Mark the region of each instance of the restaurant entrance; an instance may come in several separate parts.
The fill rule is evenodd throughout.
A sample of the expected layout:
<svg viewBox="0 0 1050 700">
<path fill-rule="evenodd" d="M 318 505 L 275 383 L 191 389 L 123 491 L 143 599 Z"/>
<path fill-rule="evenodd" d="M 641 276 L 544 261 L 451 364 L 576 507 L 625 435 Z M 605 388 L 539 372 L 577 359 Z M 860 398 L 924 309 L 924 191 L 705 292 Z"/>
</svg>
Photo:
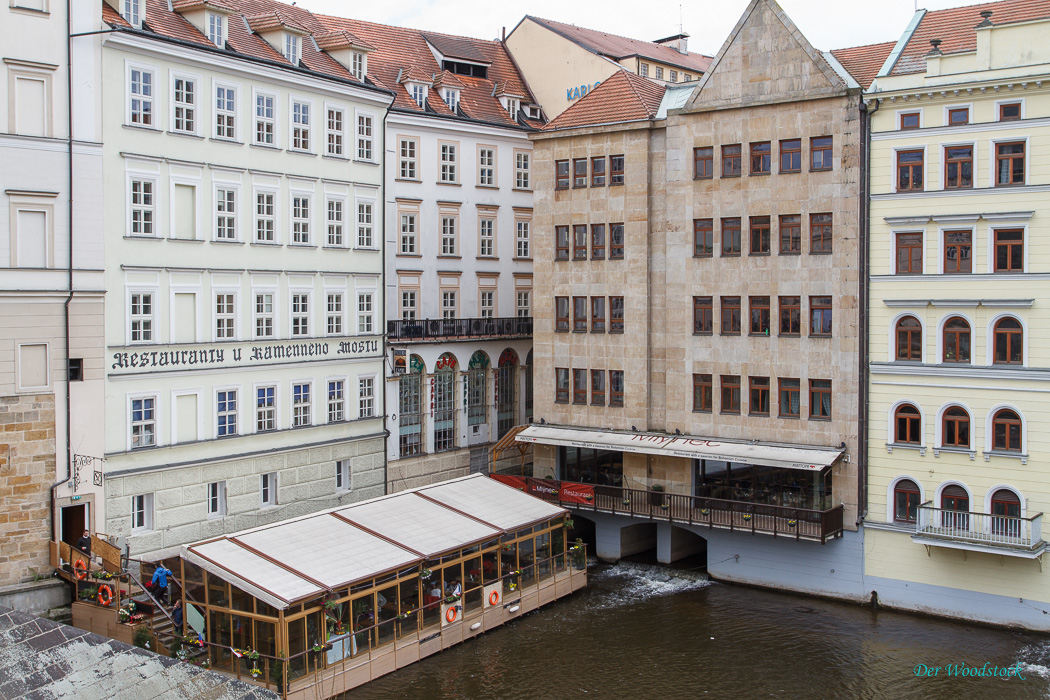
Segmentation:
<svg viewBox="0 0 1050 700">
<path fill-rule="evenodd" d="M 832 484 L 831 467 L 820 470 L 807 470 L 746 464 L 719 460 L 697 459 L 694 463 L 694 496 L 824 511 L 830 507 Z"/>
</svg>

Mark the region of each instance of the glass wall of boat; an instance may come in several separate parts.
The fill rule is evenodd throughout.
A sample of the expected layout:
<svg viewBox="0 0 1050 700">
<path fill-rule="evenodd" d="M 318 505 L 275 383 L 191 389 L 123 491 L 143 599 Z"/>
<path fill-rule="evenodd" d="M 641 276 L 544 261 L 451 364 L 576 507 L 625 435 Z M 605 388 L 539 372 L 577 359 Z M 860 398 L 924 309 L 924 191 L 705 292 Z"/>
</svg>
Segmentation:
<svg viewBox="0 0 1050 700">
<path fill-rule="evenodd" d="M 193 606 L 203 614 L 205 628 L 199 638 L 187 625 L 187 643 L 208 649 L 210 666 L 287 693 L 286 678 L 291 682 L 408 637 L 440 632 L 444 606 L 458 606 L 457 617 L 467 624 L 485 610 L 484 587 L 502 581 L 501 605 L 555 575 L 587 567 L 583 543 L 566 543 L 566 518 L 561 516 L 484 543 L 452 551 L 425 563 L 350 584 L 325 596 L 298 603 L 280 611 L 188 561 L 181 561 L 186 607 Z"/>
</svg>

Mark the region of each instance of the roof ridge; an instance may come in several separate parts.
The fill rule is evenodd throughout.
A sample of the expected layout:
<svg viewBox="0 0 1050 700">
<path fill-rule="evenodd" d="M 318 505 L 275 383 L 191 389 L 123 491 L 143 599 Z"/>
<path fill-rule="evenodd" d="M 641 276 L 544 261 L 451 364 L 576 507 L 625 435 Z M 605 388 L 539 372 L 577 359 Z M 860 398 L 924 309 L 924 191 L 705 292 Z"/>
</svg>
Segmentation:
<svg viewBox="0 0 1050 700">
<path fill-rule="evenodd" d="M 895 39 L 859 45 L 830 49 L 828 50 L 833 52 L 838 51 L 843 51 L 847 50 L 868 48 L 878 46 L 889 44 L 894 44 L 898 41 Z"/>
<path fill-rule="evenodd" d="M 646 97 L 641 94 L 638 89 L 639 84 L 635 81 L 644 81 L 647 85 L 651 85 L 653 89 L 659 89 L 661 94 L 661 100 L 667 86 L 660 86 L 645 78 L 638 76 L 624 69 L 620 71 L 625 74 L 624 76 L 632 91 L 641 103 L 649 116 L 654 116 L 658 110 L 659 104 L 655 110 L 651 110 L 647 102 Z"/>
<path fill-rule="evenodd" d="M 599 33 L 608 36 L 629 41 L 643 43 L 666 48 L 673 48 L 652 41 L 630 37 L 606 31 L 554 20 L 551 20 L 532 15 L 526 15 L 526 17 L 538 21 L 566 26 L 581 30 Z M 713 56 L 697 52 L 687 51 L 686 55 L 699 56 L 705 58 L 713 58 Z"/>
<path fill-rule="evenodd" d="M 348 21 L 376 27 L 381 27 L 417 33 L 421 35 L 430 34 L 452 38 L 483 42 L 488 44 L 499 45 L 502 43 L 497 39 L 485 39 L 471 36 L 451 34 L 424 29 L 399 25 L 389 24 L 323 13 L 312 13 L 315 17 L 339 21 Z"/>
</svg>

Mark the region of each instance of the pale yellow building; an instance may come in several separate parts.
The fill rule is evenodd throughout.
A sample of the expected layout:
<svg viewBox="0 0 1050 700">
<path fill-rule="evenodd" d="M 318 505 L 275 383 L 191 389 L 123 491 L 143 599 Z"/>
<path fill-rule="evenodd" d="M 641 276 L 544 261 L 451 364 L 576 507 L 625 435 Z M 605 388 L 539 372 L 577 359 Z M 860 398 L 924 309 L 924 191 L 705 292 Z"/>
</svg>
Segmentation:
<svg viewBox="0 0 1050 700">
<path fill-rule="evenodd" d="M 869 366 L 867 512 L 865 522 L 865 584 L 884 605 L 995 623 L 1050 630 L 1050 572 L 1043 572 L 1042 514 L 1050 508 L 1050 484 L 1044 466 L 1050 452 L 1050 439 L 1041 428 L 1046 419 L 1050 338 L 1047 316 L 1050 287 L 1050 198 L 1050 167 L 1041 155 L 1050 145 L 1050 14 L 1045 3 L 1013 0 L 934 12 L 919 11 L 886 60 L 866 95 L 871 120 Z"/>
</svg>

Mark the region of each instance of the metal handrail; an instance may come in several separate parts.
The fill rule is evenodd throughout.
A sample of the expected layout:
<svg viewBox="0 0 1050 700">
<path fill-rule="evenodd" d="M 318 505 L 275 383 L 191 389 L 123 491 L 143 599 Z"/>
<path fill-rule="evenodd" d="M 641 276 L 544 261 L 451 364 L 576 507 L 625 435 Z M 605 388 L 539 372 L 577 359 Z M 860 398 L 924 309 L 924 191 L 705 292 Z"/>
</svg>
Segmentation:
<svg viewBox="0 0 1050 700">
<path fill-rule="evenodd" d="M 1028 549 L 1036 549 L 1042 544 L 1041 527 L 1042 513 L 1027 517 L 992 514 L 933 507 L 931 500 L 918 506 L 915 528 L 915 535 L 941 538 L 993 546 Z"/>
<path fill-rule="evenodd" d="M 533 317 L 493 317 L 484 318 L 430 319 L 406 320 L 387 320 L 387 336 L 389 340 L 422 340 L 458 337 L 512 336 L 526 337 L 531 336 L 533 331 Z"/>
</svg>

